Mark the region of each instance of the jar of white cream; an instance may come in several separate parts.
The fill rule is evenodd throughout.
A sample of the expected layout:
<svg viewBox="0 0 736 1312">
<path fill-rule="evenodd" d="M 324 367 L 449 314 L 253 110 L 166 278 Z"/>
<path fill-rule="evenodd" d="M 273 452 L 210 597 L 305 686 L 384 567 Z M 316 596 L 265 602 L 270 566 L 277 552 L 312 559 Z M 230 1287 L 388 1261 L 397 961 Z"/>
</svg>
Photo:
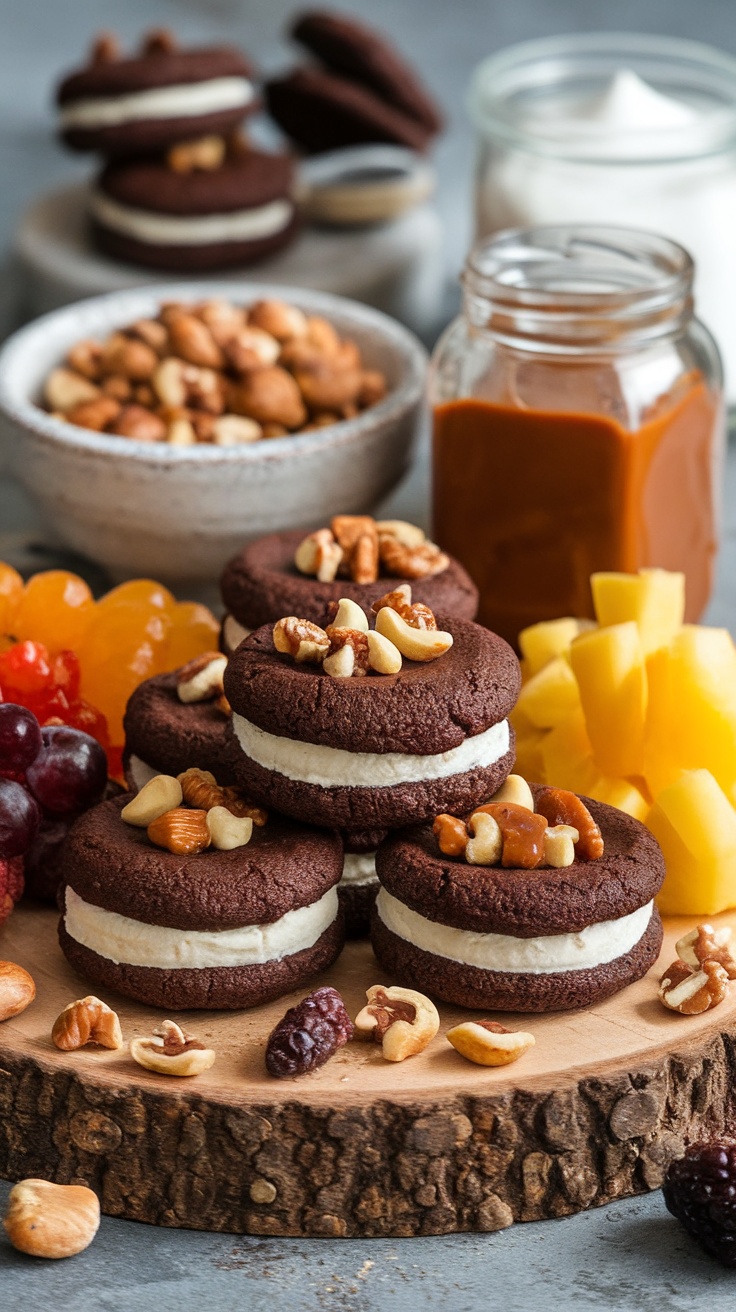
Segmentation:
<svg viewBox="0 0 736 1312">
<path fill-rule="evenodd" d="M 468 101 L 478 140 L 475 198 L 476 240 L 506 228 L 552 224 L 605 223 L 650 230 L 680 242 L 696 261 L 695 295 L 698 315 L 714 334 L 724 360 L 728 403 L 736 402 L 736 59 L 693 42 L 630 34 L 599 33 L 546 39 L 514 46 L 484 61 L 474 72 Z"/>
</svg>

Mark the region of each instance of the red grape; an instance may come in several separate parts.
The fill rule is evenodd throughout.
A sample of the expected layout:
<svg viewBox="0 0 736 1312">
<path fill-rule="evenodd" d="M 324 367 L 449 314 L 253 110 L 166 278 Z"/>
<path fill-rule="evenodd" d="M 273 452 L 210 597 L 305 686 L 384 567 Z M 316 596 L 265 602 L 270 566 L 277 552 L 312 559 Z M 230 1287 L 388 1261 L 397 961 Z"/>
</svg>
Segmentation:
<svg viewBox="0 0 736 1312">
<path fill-rule="evenodd" d="M 22 772 L 30 765 L 41 749 L 42 744 L 41 731 L 37 720 L 33 713 L 24 707 L 10 703 L 0 703 L 0 772 Z"/>
<path fill-rule="evenodd" d="M 45 810 L 53 815 L 64 816 L 81 812 L 101 800 L 107 781 L 107 762 L 104 750 L 96 740 L 81 731 L 63 725 L 42 727 L 43 748 L 26 772 L 28 785 L 37 800 Z"/>
<path fill-rule="evenodd" d="M 5 859 L 21 856 L 27 851 L 36 835 L 41 819 L 39 807 L 34 799 L 20 783 L 0 777 L 0 858 Z"/>
</svg>

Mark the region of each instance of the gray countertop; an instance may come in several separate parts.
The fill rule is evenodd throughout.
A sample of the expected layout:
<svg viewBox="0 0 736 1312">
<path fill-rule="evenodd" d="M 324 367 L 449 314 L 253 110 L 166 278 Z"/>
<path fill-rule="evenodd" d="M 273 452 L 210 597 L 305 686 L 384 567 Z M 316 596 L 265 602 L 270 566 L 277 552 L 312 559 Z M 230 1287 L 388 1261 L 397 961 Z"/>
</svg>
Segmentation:
<svg viewBox="0 0 736 1312">
<path fill-rule="evenodd" d="M 563 1220 L 516 1226 L 499 1234 L 399 1240 L 288 1240 L 161 1230 L 106 1218 L 89 1251 L 67 1262 L 45 1263 L 22 1256 L 0 1239 L 0 1308 L 14 1312 L 25 1305 L 88 1312 L 192 1312 L 196 1309 L 269 1311 L 284 1304 L 299 1309 L 355 1309 L 360 1312 L 417 1307 L 467 1312 L 490 1307 L 512 1312 L 533 1312 L 559 1300 L 577 1309 L 636 1309 L 642 1312 L 716 1312 L 733 1306 L 735 1277 L 704 1257 L 666 1210 L 659 1192 Z M 40 190 L 89 171 L 87 163 L 64 155 L 53 142 L 49 112 L 50 90 L 59 71 L 74 65 L 94 29 L 113 28 L 131 39 L 148 25 L 169 23 L 185 38 L 232 39 L 255 52 L 269 70 L 288 61 L 288 49 L 278 38 L 293 4 L 276 0 L 136 0 L 115 6 L 108 0 L 38 0 L 30 4 L 6 4 L 0 67 L 0 252 L 25 206 Z M 513 5 L 477 0 L 371 0 L 369 20 L 390 30 L 417 62 L 448 109 L 450 128 L 436 155 L 441 181 L 438 201 L 446 229 L 446 269 L 450 280 L 461 264 L 470 229 L 469 205 L 472 144 L 461 105 L 469 70 L 482 55 L 516 41 L 554 33 L 602 29 L 648 31 L 699 39 L 736 53 L 733 0 L 619 0 L 614 8 L 602 0 L 517 0 Z M 733 628 L 736 614 L 736 455 L 732 451 L 727 470 L 725 536 L 716 595 L 707 619 Z M 18 489 L 0 482 L 0 557 L 15 550 L 34 519 Z M 420 516 L 426 496 L 426 461 L 393 499 L 394 508 Z M 369 14 L 365 4 L 332 2 L 332 6 Z M 10 1187 L 0 1181 L 0 1207 Z"/>
</svg>

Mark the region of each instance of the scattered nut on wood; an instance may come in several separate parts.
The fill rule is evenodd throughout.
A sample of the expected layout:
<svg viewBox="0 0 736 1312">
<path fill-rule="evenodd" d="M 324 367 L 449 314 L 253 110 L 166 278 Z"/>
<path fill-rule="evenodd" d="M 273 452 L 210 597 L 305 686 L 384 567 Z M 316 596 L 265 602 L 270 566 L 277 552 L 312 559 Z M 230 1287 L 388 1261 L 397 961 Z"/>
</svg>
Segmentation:
<svg viewBox="0 0 736 1312">
<path fill-rule="evenodd" d="M 34 1000 L 36 993 L 35 983 L 31 975 L 21 966 L 13 962 L 1 960 L 0 965 L 0 1022 L 7 1020 L 21 1013 Z"/>
<path fill-rule="evenodd" d="M 686 962 L 678 958 L 664 973 L 660 980 L 658 994 L 660 1000 L 666 1008 L 684 1015 L 695 1015 L 700 1014 L 720 1004 L 726 996 L 729 984 L 729 977 L 722 965 L 715 961 L 704 961 L 698 970 L 693 971 Z"/>
<path fill-rule="evenodd" d="M 376 985 L 367 990 L 367 1003 L 355 1019 L 355 1037 L 381 1044 L 382 1054 L 386 1060 L 397 1062 L 402 1061 L 424 1050 L 439 1030 L 439 1014 L 430 999 L 414 990 Z"/>
<path fill-rule="evenodd" d="M 92 1190 L 83 1185 L 61 1185 L 33 1178 L 20 1181 L 11 1189 L 3 1224 L 11 1244 L 18 1250 L 32 1256 L 53 1259 L 71 1257 L 87 1248 L 95 1236 L 100 1225 L 100 1207 L 98 1198 Z"/>
<path fill-rule="evenodd" d="M 447 1040 L 462 1056 L 476 1064 L 488 1066 L 504 1066 L 517 1060 L 536 1042 L 532 1034 L 524 1031 L 512 1032 L 496 1022 L 486 1021 L 467 1021 L 449 1030 L 446 1035 Z"/>
<path fill-rule="evenodd" d="M 56 1047 L 63 1051 L 75 1051 L 91 1043 L 115 1051 L 124 1045 L 118 1014 L 93 994 L 68 1004 L 56 1019 L 52 1029 L 52 1040 Z"/>
<path fill-rule="evenodd" d="M 143 1067 L 161 1074 L 182 1077 L 195 1076 L 212 1067 L 216 1056 L 215 1051 L 208 1048 L 198 1040 L 187 1034 L 174 1022 L 166 1019 L 157 1027 L 149 1038 L 137 1038 L 132 1040 L 130 1046 L 131 1057 Z"/>
</svg>

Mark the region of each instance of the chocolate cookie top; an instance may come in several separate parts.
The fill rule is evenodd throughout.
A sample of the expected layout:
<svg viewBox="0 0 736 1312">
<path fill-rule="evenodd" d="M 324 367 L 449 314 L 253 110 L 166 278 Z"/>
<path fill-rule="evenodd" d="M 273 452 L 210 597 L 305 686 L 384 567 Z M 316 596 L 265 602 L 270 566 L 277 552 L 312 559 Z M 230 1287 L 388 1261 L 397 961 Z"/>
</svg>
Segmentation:
<svg viewBox="0 0 736 1312">
<path fill-rule="evenodd" d="M 319 152 L 362 143 L 384 143 L 397 144 L 418 151 L 426 149 L 430 134 L 421 122 L 380 99 L 377 94 L 363 85 L 318 69 L 300 68 L 265 85 L 265 97 L 269 111 L 286 135 L 307 152 Z"/>
<path fill-rule="evenodd" d="M 405 580 L 385 576 L 371 584 L 358 584 L 341 579 L 325 583 L 299 572 L 294 564 L 294 555 L 306 531 L 299 529 L 261 537 L 250 543 L 228 562 L 220 581 L 221 594 L 226 607 L 240 624 L 253 629 L 292 613 L 321 624 L 331 603 L 347 593 L 369 614 L 372 603 Z M 477 612 L 478 592 L 470 577 L 459 563 L 451 557 L 449 566 L 440 573 L 418 580 L 411 580 L 412 600 L 426 604 L 434 611 L 472 620 Z"/>
<path fill-rule="evenodd" d="M 291 910 L 317 902 L 342 877 L 343 851 L 338 833 L 312 828 L 272 815 L 264 827 L 255 827 L 249 844 L 229 851 L 210 850 L 191 856 L 178 855 L 151 845 L 145 830 L 125 823 L 119 813 L 132 796 L 128 793 L 91 809 L 75 823 L 67 840 L 62 865 L 62 877 L 84 901 L 146 923 L 185 930 L 225 930 L 251 924 L 272 923 Z"/>
<path fill-rule="evenodd" d="M 177 671 L 150 678 L 141 683 L 129 698 L 124 717 L 126 750 L 161 772 L 175 775 L 193 766 L 213 772 L 220 779 L 231 774 L 226 766 L 227 717 L 216 705 L 214 701 L 184 704 L 176 692 L 178 675 Z"/>
<path fill-rule="evenodd" d="M 177 173 L 158 158 L 110 162 L 102 172 L 97 183 L 99 190 L 121 204 L 149 212 L 191 216 L 227 213 L 256 207 L 290 196 L 294 179 L 294 165 L 287 156 L 249 150 L 227 158 L 217 169 Z"/>
<path fill-rule="evenodd" d="M 477 866 L 441 854 L 430 823 L 390 835 L 377 851 L 378 876 L 388 892 L 427 919 L 468 931 L 503 934 L 524 938 L 580 931 L 591 924 L 619 918 L 645 905 L 660 889 L 665 873 L 663 854 L 652 834 L 638 821 L 608 804 L 582 798 L 602 831 L 605 847 L 602 858 L 588 861 L 578 860 L 566 868 L 521 869 Z"/>
<path fill-rule="evenodd" d="M 428 133 L 435 134 L 443 127 L 442 113 L 406 60 L 377 32 L 352 18 L 328 11 L 308 11 L 297 19 L 291 30 L 292 37 L 315 55 L 333 71 L 354 80 L 376 92 L 383 100 L 422 124 Z"/>
<path fill-rule="evenodd" d="M 334 679 L 317 666 L 296 663 L 290 656 L 275 651 L 270 624 L 251 634 L 231 656 L 225 675 L 225 693 L 234 711 L 260 728 L 277 736 L 358 752 L 430 755 L 446 752 L 505 718 L 515 703 L 520 689 L 520 667 L 512 650 L 504 640 L 473 622 L 437 615 L 438 627 L 453 634 L 454 644 L 442 657 L 426 663 L 405 662 L 399 674 Z"/>
<path fill-rule="evenodd" d="M 223 77 L 238 77 L 249 79 L 253 76 L 253 68 L 244 55 L 233 47 L 222 46 L 185 49 L 157 49 L 126 58 L 106 58 L 91 62 L 66 76 L 57 89 L 57 102 L 61 107 L 83 99 L 111 97 L 162 87 L 202 82 Z"/>
</svg>

